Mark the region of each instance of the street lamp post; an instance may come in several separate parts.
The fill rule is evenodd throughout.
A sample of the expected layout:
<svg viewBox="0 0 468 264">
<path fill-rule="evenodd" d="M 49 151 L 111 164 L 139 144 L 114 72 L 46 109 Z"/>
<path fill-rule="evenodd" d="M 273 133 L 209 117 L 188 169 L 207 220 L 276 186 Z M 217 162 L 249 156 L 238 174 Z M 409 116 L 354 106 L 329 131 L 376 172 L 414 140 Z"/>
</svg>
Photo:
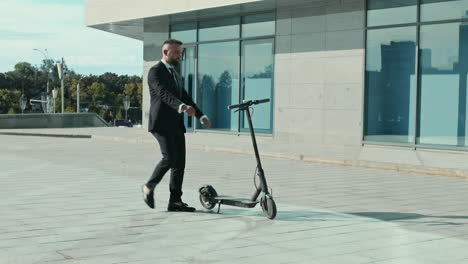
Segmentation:
<svg viewBox="0 0 468 264">
<path fill-rule="evenodd" d="M 123 101 L 125 112 L 125 120 L 127 120 L 127 112 L 130 107 L 130 101 L 128 97 L 127 95 Z"/>
<path fill-rule="evenodd" d="M 53 113 L 55 113 L 56 100 L 57 96 L 57 90 L 55 87 L 52 91 L 53 101 Z"/>
<path fill-rule="evenodd" d="M 27 99 L 25 95 L 23 93 L 20 98 L 20 105 L 22 112 L 23 115 L 24 113 L 24 111 L 26 107 L 27 101 Z"/>
<path fill-rule="evenodd" d="M 44 49 L 45 53 L 42 51 L 38 49 L 35 48 L 32 50 L 40 52 L 44 57 L 45 58 L 44 62 L 46 67 L 47 75 L 46 94 L 47 104 L 46 108 L 49 109 L 50 109 L 50 94 L 49 96 L 50 90 L 50 77 L 52 70 L 49 66 L 48 62 L 51 60 L 49 56 L 46 55 L 46 52 L 48 55 L 47 49 Z M 49 113 L 51 112 L 49 111 L 48 111 Z"/>
<path fill-rule="evenodd" d="M 64 111 L 64 84 L 63 67 L 64 61 L 62 57 L 62 60 L 58 62 L 57 63 L 58 72 L 59 78 L 61 81 L 61 112 L 63 115 Z"/>
</svg>

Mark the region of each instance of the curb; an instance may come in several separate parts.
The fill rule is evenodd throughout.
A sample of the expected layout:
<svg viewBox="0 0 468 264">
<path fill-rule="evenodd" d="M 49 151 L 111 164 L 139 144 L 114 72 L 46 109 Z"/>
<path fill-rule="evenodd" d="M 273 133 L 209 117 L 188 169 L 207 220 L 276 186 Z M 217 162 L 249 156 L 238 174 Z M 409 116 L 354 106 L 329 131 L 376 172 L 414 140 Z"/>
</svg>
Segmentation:
<svg viewBox="0 0 468 264">
<path fill-rule="evenodd" d="M 87 135 L 69 134 L 54 134 L 38 133 L 34 133 L 14 132 L 0 132 L 0 135 L 22 136 L 30 136 L 49 137 L 53 137 L 72 138 L 92 138 L 92 136 L 91 135 Z"/>
</svg>

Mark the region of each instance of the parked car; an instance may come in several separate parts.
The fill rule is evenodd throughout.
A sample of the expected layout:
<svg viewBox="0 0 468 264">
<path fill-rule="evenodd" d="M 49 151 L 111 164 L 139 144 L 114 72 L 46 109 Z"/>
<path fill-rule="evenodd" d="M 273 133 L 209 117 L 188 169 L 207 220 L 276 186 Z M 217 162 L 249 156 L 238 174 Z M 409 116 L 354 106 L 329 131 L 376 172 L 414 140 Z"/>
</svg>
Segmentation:
<svg viewBox="0 0 468 264">
<path fill-rule="evenodd" d="M 133 127 L 133 122 L 132 124 L 131 120 L 126 120 L 122 119 L 120 120 L 114 120 L 114 126 L 120 126 Z"/>
</svg>

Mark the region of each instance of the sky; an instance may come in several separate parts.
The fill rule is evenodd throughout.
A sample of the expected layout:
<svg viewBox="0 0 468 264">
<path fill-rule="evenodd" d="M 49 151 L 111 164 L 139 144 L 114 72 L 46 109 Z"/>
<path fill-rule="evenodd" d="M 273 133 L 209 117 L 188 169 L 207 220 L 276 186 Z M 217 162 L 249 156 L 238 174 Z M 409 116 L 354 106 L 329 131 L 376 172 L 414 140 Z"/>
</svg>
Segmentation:
<svg viewBox="0 0 468 264">
<path fill-rule="evenodd" d="M 106 72 L 112 72 L 117 74 L 142 75 L 143 59 L 143 42 L 85 26 L 85 0 L 0 0 L 0 72 L 12 71 L 17 62 L 27 62 L 39 66 L 44 58 L 43 54 L 33 49 L 39 49 L 55 60 L 59 60 L 63 57 L 68 67 L 77 73 L 86 75 L 91 74 L 99 75 Z"/>
</svg>

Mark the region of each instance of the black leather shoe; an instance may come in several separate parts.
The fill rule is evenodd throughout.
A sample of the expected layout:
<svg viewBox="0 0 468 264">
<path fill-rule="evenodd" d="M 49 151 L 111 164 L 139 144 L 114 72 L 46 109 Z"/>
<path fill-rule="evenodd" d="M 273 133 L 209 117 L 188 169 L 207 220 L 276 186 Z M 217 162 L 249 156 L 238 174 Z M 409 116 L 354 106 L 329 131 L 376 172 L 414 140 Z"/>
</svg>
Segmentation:
<svg viewBox="0 0 468 264">
<path fill-rule="evenodd" d="M 168 207 L 168 211 L 172 211 L 189 212 L 194 212 L 195 210 L 195 208 L 194 207 L 190 207 L 185 203 L 177 204 L 179 203 L 169 203 Z"/>
<path fill-rule="evenodd" d="M 143 197 L 144 202 L 151 208 L 153 209 L 155 208 L 153 192 L 152 190 L 149 194 L 145 194 L 144 189 L 145 185 L 142 185 L 142 189 Z"/>
</svg>

